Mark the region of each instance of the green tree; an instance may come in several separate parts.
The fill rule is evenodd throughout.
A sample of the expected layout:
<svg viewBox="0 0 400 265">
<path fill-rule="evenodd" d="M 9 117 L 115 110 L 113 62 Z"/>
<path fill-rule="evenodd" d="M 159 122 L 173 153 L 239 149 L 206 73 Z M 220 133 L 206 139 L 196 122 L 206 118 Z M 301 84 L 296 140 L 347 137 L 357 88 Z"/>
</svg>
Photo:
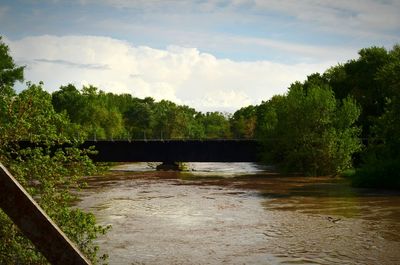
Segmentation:
<svg viewBox="0 0 400 265">
<path fill-rule="evenodd" d="M 199 117 L 204 127 L 204 133 L 206 138 L 211 139 L 223 139 L 230 138 L 231 136 L 230 129 L 229 116 L 226 114 L 219 112 L 207 112 Z"/>
<path fill-rule="evenodd" d="M 2 38 L 0 35 L 0 96 L 3 96 L 15 93 L 12 88 L 16 81 L 23 81 L 23 73 L 24 67 L 16 65 L 13 59 L 9 54 L 9 47 L 2 42 Z"/>
<path fill-rule="evenodd" d="M 389 188 L 391 189 L 400 188 L 400 106 L 400 102 L 399 97 L 397 97 L 388 102 L 386 111 L 378 120 L 372 130 L 375 134 L 371 141 L 365 154 L 363 154 L 363 164 L 357 169 L 352 183 L 357 186 Z"/>
<path fill-rule="evenodd" d="M 9 47 L 2 42 L 2 38 L 0 35 L 0 125 L 5 127 L 8 121 L 7 118 L 8 106 L 11 104 L 12 98 L 15 94 L 15 92 L 13 89 L 15 82 L 19 81 L 23 81 L 23 73 L 24 67 L 20 67 L 16 65 L 13 59 L 9 54 Z"/>
<path fill-rule="evenodd" d="M 337 174 L 351 166 L 351 155 L 360 149 L 360 143 L 357 137 L 359 130 L 353 125 L 359 114 L 359 109 L 353 100 L 347 98 L 341 102 L 337 102 L 332 91 L 329 87 L 312 84 L 305 86 L 300 83 L 294 83 L 285 97 L 276 97 L 264 106 L 265 114 L 259 118 L 260 123 L 263 116 L 264 122 L 260 126 L 259 132 L 264 138 L 265 151 L 264 158 L 286 171 L 302 172 L 309 175 L 330 174 Z"/>
<path fill-rule="evenodd" d="M 173 135 L 177 138 L 187 138 L 191 139 L 202 138 L 204 137 L 204 130 L 200 121 L 197 117 L 198 117 L 198 112 L 194 109 L 187 106 L 178 106 L 176 112 L 174 131 Z"/>
<path fill-rule="evenodd" d="M 0 127 L 0 159 L 10 170 L 47 213 L 61 228 L 70 238 L 74 240 L 84 253 L 96 263 L 97 246 L 92 242 L 99 233 L 104 233 L 106 229 L 95 224 L 95 219 L 93 215 L 84 213 L 78 209 L 71 209 L 70 204 L 76 197 L 71 194 L 70 189 L 79 189 L 81 176 L 96 173 L 96 168 L 87 155 L 87 151 L 82 151 L 74 147 L 53 151 L 56 145 L 69 142 L 67 137 L 62 130 L 69 125 L 69 121 L 64 114 L 55 112 L 51 102 L 51 95 L 44 91 L 40 85 L 29 84 L 28 88 L 12 99 L 6 114 L 7 123 Z M 0 216 L 0 221 L 2 228 L 0 238 L 0 264 L 40 264 L 47 263 L 44 259 L 3 213 Z M 27 140 L 40 144 L 41 147 L 24 149 L 19 148 L 18 140 Z"/>
<path fill-rule="evenodd" d="M 372 47 L 359 50 L 359 59 L 347 61 L 347 63 L 333 67 L 324 73 L 323 78 L 333 89 L 336 98 L 343 99 L 349 96 L 353 97 L 361 107 L 361 113 L 357 123 L 362 126 L 362 137 L 369 137 L 371 128 L 374 124 L 376 118 L 383 114 L 385 107 L 385 98 L 389 96 L 388 91 L 382 81 L 376 78 L 379 70 L 391 60 L 387 50 L 382 47 Z"/>
<path fill-rule="evenodd" d="M 387 95 L 385 105 L 385 111 L 380 117 L 376 119 L 373 127 L 369 145 L 363 157 L 364 162 L 361 167 L 357 169 L 354 184 L 360 186 L 395 188 L 400 188 L 400 79 L 399 75 L 400 71 L 400 46 L 396 45 L 389 53 L 389 62 L 382 66 L 376 75 L 376 80 L 382 83 L 386 90 L 385 94 Z"/>
<path fill-rule="evenodd" d="M 65 114 L 56 112 L 52 106 L 51 95 L 43 90 L 41 84 L 37 85 L 28 83 L 27 89 L 17 95 L 11 86 L 22 75 L 5 85 L 10 93 L 2 93 L 0 113 L 1 117 L 0 136 L 0 160 L 11 172 L 47 213 L 60 227 L 80 248 L 95 264 L 100 260 L 97 256 L 98 248 L 93 241 L 99 234 L 104 233 L 107 229 L 96 224 L 94 216 L 77 209 L 72 209 L 70 206 L 75 197 L 69 190 L 78 189 L 82 185 L 81 176 L 96 172 L 96 167 L 88 157 L 89 150 L 80 150 L 74 147 L 74 143 L 69 141 L 64 129 L 69 126 L 69 122 Z M 4 212 L 0 211 L 0 264 L 48 264 L 44 258 L 16 227 Z M 26 140 L 40 144 L 40 147 L 23 149 L 19 144 L 18 140 Z M 64 149 L 56 149 L 57 144 L 69 143 L 72 147 Z M 2 53 L 8 53 L 8 49 L 4 49 L 4 44 L 0 43 Z M 0 58 L 9 58 L 8 54 L 2 54 Z M 0 65 L 6 65 L 1 60 Z"/>
<path fill-rule="evenodd" d="M 52 103 L 54 108 L 57 112 L 61 112 L 65 111 L 72 122 L 77 123 L 82 123 L 83 119 L 82 111 L 85 107 L 85 103 L 81 94 L 79 90 L 72 84 L 69 84 L 65 86 L 61 86 L 60 89 L 52 93 Z"/>
<path fill-rule="evenodd" d="M 123 97 L 120 98 L 110 93 L 107 94 L 93 86 L 84 86 L 80 92 L 72 85 L 70 84 L 66 86 L 63 86 L 52 94 L 52 103 L 57 112 L 65 112 L 73 123 L 72 128 L 79 131 L 80 137 L 86 139 L 90 138 L 103 139 L 110 139 L 125 137 L 125 128 L 123 115 L 118 105 Z M 70 134 L 74 134 L 72 130 Z"/>
<path fill-rule="evenodd" d="M 153 119 L 154 119 L 151 107 L 147 104 L 136 100 L 133 104 L 131 104 L 123 114 L 125 122 L 126 130 L 129 134 L 129 138 L 141 139 L 151 137 L 152 133 L 152 127 L 154 122 Z"/>
<path fill-rule="evenodd" d="M 230 129 L 234 138 L 244 138 L 248 139 L 250 138 L 254 138 L 257 118 L 257 112 L 256 114 L 257 108 L 251 105 L 240 109 L 234 113 L 230 120 L 231 127 Z"/>
<path fill-rule="evenodd" d="M 176 104 L 170 101 L 165 100 L 161 100 L 161 101 L 154 105 L 154 121 L 153 134 L 153 138 L 158 139 L 162 138 L 163 139 L 170 139 L 174 136 L 173 133 L 173 128 L 175 120 L 176 108 L 177 108 Z"/>
</svg>

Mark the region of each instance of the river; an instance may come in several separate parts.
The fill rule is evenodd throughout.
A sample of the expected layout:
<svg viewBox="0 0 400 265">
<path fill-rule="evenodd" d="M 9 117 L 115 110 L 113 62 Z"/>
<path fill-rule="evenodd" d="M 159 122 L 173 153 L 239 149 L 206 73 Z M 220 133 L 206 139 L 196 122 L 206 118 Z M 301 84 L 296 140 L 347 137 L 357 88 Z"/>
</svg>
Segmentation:
<svg viewBox="0 0 400 265">
<path fill-rule="evenodd" d="M 327 177 L 300 177 L 275 175 L 271 168 L 249 163 L 189 163 L 189 172 L 157 172 L 147 162 L 116 166 L 105 176 L 88 178 L 88 187 L 81 192 L 78 207 L 94 213 L 101 224 L 111 224 L 113 229 L 97 240 L 102 250 L 109 253 L 109 264 L 400 264 L 400 193 L 353 188 L 344 180 Z"/>
</svg>

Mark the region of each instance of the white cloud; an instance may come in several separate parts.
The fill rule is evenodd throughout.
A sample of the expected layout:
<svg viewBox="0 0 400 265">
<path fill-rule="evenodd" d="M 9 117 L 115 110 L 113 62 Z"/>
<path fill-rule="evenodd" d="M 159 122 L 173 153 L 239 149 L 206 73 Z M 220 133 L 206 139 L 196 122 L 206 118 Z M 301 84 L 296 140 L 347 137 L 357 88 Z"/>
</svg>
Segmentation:
<svg viewBox="0 0 400 265">
<path fill-rule="evenodd" d="M 157 100 L 168 99 L 180 104 L 187 104 L 200 110 L 205 111 L 211 110 L 232 111 L 250 104 L 257 104 L 276 94 L 284 93 L 289 84 L 297 80 L 304 80 L 306 76 L 312 73 L 324 71 L 328 67 L 337 62 L 329 61 L 313 64 L 280 64 L 266 61 L 246 62 L 240 62 L 224 59 L 218 59 L 211 54 L 203 53 L 194 48 L 185 48 L 177 46 L 169 46 L 164 50 L 141 46 L 135 46 L 127 42 L 106 37 L 84 36 L 68 36 L 60 37 L 45 35 L 46 36 L 29 37 L 14 41 L 5 38 L 16 61 L 27 64 L 26 79 L 35 82 L 44 81 L 46 90 L 53 91 L 66 84 L 73 83 L 78 86 L 92 84 L 103 90 L 118 93 L 129 93 L 139 97 L 151 96 Z"/>
</svg>

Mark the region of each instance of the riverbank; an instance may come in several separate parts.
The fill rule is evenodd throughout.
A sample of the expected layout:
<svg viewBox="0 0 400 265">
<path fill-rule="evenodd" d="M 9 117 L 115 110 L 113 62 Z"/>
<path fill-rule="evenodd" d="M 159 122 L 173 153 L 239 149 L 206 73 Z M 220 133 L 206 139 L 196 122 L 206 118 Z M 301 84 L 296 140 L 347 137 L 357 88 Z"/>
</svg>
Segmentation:
<svg viewBox="0 0 400 265">
<path fill-rule="evenodd" d="M 381 190 L 387 190 L 400 191 L 400 164 L 390 164 L 389 166 L 379 167 L 379 165 L 375 165 L 374 167 L 368 167 L 346 170 L 342 175 L 342 177 L 349 180 L 354 187 L 367 188 Z"/>
</svg>

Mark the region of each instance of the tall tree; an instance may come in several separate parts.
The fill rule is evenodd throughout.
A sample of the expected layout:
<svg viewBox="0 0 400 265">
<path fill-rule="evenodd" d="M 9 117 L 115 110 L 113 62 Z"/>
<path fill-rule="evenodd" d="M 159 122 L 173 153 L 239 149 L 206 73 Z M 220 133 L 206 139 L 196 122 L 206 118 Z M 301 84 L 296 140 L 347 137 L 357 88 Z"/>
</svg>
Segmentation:
<svg viewBox="0 0 400 265">
<path fill-rule="evenodd" d="M 388 91 L 382 82 L 376 78 L 377 74 L 380 70 L 390 59 L 389 55 L 386 49 L 382 47 L 372 47 L 359 50 L 359 59 L 351 60 L 344 64 L 332 68 L 325 72 L 323 77 L 332 88 L 335 94 L 336 98 L 341 99 L 351 96 L 360 104 L 362 111 L 358 120 L 358 124 L 362 126 L 362 137 L 369 137 L 371 129 L 374 123 L 376 118 L 383 114 L 385 106 L 385 99 L 388 95 Z"/>
<path fill-rule="evenodd" d="M 24 74 L 23 76 L 24 67 L 17 66 L 12 58 L 9 53 L 9 48 L 6 44 L 2 42 L 2 38 L 0 35 L 0 126 L 8 126 L 7 113 L 8 111 L 7 107 L 15 94 L 13 87 L 16 81 L 23 81 Z"/>
<path fill-rule="evenodd" d="M 257 115 L 256 110 L 257 112 L 257 107 L 250 105 L 251 106 L 244 107 L 240 109 L 234 113 L 230 120 L 231 128 L 230 127 L 233 137 L 238 138 L 254 138 L 256 125 Z"/>
<path fill-rule="evenodd" d="M 16 81 L 23 81 L 24 76 L 23 74 L 24 66 L 17 66 L 12 58 L 9 53 L 9 48 L 6 44 L 2 42 L 2 38 L 0 35 L 0 96 L 9 94 L 13 92 L 12 88 Z"/>
<path fill-rule="evenodd" d="M 385 89 L 385 110 L 383 114 L 376 119 L 372 128 L 370 143 L 366 151 L 363 156 L 364 162 L 357 171 L 354 184 L 362 186 L 380 187 L 391 188 L 400 188 L 400 74 L 400 46 L 396 44 L 389 53 L 389 61 L 377 72 L 376 77 L 377 81 L 381 83 Z"/>
<path fill-rule="evenodd" d="M 229 116 L 226 114 L 219 112 L 208 112 L 201 117 L 205 132 L 205 136 L 206 138 L 223 139 L 230 138 L 231 136 L 230 129 Z"/>
<path fill-rule="evenodd" d="M 351 155 L 360 149 L 360 143 L 357 137 L 359 130 L 353 125 L 359 114 L 359 110 L 353 100 L 347 99 L 337 103 L 332 90 L 328 87 L 313 84 L 305 87 L 302 83 L 294 83 L 285 97 L 278 97 L 265 104 L 264 123 L 259 125 L 264 138 L 265 150 L 264 158 L 278 165 L 282 170 L 301 172 L 311 175 L 328 174 L 337 174 L 351 166 Z M 270 120 L 266 121 L 267 116 Z"/>
</svg>

